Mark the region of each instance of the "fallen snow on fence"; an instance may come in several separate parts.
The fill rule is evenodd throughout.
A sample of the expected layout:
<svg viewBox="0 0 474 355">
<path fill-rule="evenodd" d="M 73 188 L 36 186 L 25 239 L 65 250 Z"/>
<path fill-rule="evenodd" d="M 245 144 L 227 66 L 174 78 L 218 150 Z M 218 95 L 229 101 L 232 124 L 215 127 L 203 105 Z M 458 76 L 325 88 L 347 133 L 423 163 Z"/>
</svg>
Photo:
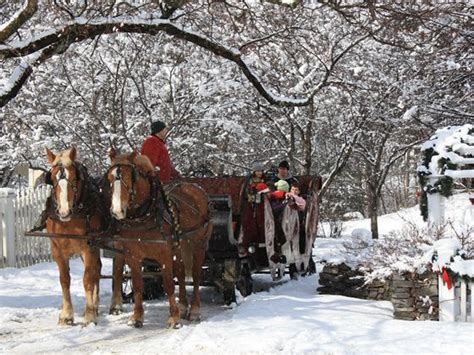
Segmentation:
<svg viewBox="0 0 474 355">
<path fill-rule="evenodd" d="M 50 194 L 50 186 L 43 185 L 34 189 L 30 189 L 20 192 L 8 188 L 0 189 L 0 268 L 7 266 L 23 267 L 28 266 L 45 261 L 51 261 L 50 244 L 49 239 L 45 238 L 39 238 L 25 237 L 24 232 L 29 230 L 33 227 L 44 208 L 46 200 Z"/>
<path fill-rule="evenodd" d="M 119 316 L 111 316 L 107 314 L 110 297 L 111 280 L 102 280 L 99 324 L 84 328 L 79 325 L 72 327 L 60 327 L 56 325 L 61 300 L 57 269 L 54 263 L 42 263 L 28 268 L 0 270 L 0 353 L 83 353 L 106 354 L 110 353 L 217 354 L 269 354 L 277 352 L 288 354 L 317 353 L 398 353 L 463 354 L 474 347 L 474 325 L 470 323 L 414 322 L 393 320 L 391 303 L 383 301 L 369 301 L 338 296 L 316 294 L 317 276 L 279 284 L 267 291 L 261 292 L 239 300 L 239 305 L 229 309 L 223 306 L 221 296 L 211 288 L 203 288 L 203 318 L 200 324 L 185 323 L 182 329 L 170 330 L 164 328 L 168 309 L 165 299 L 147 302 L 144 329 L 132 329 L 125 324 L 131 311 L 130 305 L 126 307 L 126 314 Z M 77 259 L 71 262 L 72 282 L 71 291 L 75 308 L 76 322 L 80 323 L 84 305 L 84 292 L 82 286 L 82 263 Z M 256 285 L 272 284 L 267 275 L 260 275 Z M 111 265 L 110 260 L 106 258 L 103 273 L 110 273 Z"/>
</svg>

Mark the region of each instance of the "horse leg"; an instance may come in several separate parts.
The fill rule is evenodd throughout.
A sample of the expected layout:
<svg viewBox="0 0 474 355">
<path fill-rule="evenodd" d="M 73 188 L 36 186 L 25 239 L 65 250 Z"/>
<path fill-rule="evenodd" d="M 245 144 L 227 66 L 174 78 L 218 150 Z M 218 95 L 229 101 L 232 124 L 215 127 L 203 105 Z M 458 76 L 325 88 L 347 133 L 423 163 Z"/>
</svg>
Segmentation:
<svg viewBox="0 0 474 355">
<path fill-rule="evenodd" d="M 63 301 L 58 323 L 60 325 L 72 325 L 74 321 L 73 308 L 71 300 L 70 291 L 70 282 L 69 263 L 69 259 L 61 255 L 57 255 L 58 253 L 53 250 L 53 256 L 58 266 L 59 272 L 60 282 L 62 290 Z"/>
<path fill-rule="evenodd" d="M 172 254 L 170 250 L 169 255 L 167 251 L 165 253 L 165 257 L 160 261 L 163 267 L 162 266 L 163 285 L 168 297 L 170 309 L 170 316 L 167 323 L 169 327 L 175 327 L 178 325 L 180 314 L 176 301 L 174 292 L 175 286 L 173 280 L 173 265 Z"/>
<path fill-rule="evenodd" d="M 143 288 L 144 288 L 142 275 L 141 272 L 141 265 L 140 261 L 132 257 L 126 259 L 126 263 L 130 266 L 132 282 L 134 302 L 134 312 L 128 321 L 128 325 L 138 328 L 143 327 L 144 318 L 143 299 Z"/>
<path fill-rule="evenodd" d="M 192 269 L 193 279 L 193 292 L 189 317 L 189 321 L 198 321 L 200 318 L 200 296 L 199 291 L 201 279 L 202 264 L 203 264 L 205 256 L 205 249 L 200 246 L 195 246 L 193 253 L 193 265 Z"/>
<path fill-rule="evenodd" d="M 98 253 L 98 249 L 90 249 L 82 253 L 85 268 L 83 280 L 86 298 L 86 306 L 84 314 L 84 324 L 87 325 L 91 323 L 97 323 L 98 301 L 98 286 L 100 279 L 100 268 L 101 268 L 99 255 Z"/>
<path fill-rule="evenodd" d="M 184 265 L 182 260 L 182 256 L 180 250 L 174 254 L 176 259 L 173 262 L 173 267 L 176 276 L 178 280 L 179 290 L 179 301 L 178 305 L 180 316 L 180 318 L 184 319 L 187 317 L 188 309 L 188 305 L 186 287 L 185 270 Z"/>
<path fill-rule="evenodd" d="M 100 315 L 99 314 L 100 296 L 100 283 L 101 271 L 102 265 L 100 257 L 100 252 L 97 248 L 96 256 L 96 260 L 98 267 L 98 275 L 97 279 L 96 286 L 94 289 L 93 297 L 93 301 L 94 307 L 96 311 L 96 316 Z"/>
<path fill-rule="evenodd" d="M 123 270 L 125 263 L 125 257 L 121 254 L 116 254 L 113 260 L 113 289 L 110 308 L 109 310 L 109 314 L 118 315 L 123 312 L 122 304 L 123 306 L 122 291 L 123 274 Z"/>
</svg>

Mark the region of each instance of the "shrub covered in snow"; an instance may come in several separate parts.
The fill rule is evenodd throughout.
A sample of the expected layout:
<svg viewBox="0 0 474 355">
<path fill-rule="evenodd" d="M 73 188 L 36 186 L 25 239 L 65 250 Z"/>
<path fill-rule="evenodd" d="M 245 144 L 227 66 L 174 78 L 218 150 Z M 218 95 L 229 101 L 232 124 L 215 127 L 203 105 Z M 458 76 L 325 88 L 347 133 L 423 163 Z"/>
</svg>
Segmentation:
<svg viewBox="0 0 474 355">
<path fill-rule="evenodd" d="M 408 223 L 403 228 L 397 231 L 393 231 L 378 240 L 372 240 L 354 230 L 353 238 L 346 240 L 343 244 L 345 258 L 344 262 L 348 265 L 363 272 L 368 283 L 376 279 L 387 279 L 394 273 L 402 273 L 406 272 L 423 273 L 430 270 L 435 271 L 440 271 L 440 263 L 444 264 L 454 259 L 447 260 L 444 251 L 443 246 L 449 246 L 449 256 L 458 255 L 457 259 L 474 257 L 474 227 L 467 225 L 455 225 L 451 223 L 447 223 L 441 228 L 434 230 Z"/>
</svg>

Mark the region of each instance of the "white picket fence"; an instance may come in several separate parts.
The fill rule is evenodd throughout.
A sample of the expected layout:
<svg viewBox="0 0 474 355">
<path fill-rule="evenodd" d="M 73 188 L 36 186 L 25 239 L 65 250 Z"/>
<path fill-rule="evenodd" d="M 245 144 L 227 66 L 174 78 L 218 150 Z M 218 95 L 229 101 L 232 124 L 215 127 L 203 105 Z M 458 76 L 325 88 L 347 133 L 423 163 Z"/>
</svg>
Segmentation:
<svg viewBox="0 0 474 355">
<path fill-rule="evenodd" d="M 441 274 L 438 279 L 439 287 L 439 321 L 447 321 L 474 322 L 474 282 L 472 279 L 468 281 L 464 279 L 462 279 L 454 284 L 454 286 L 450 290 L 443 282 Z"/>
<path fill-rule="evenodd" d="M 7 267 L 24 267 L 45 261 L 51 261 L 50 244 L 49 239 L 45 238 L 25 237 L 24 232 L 30 230 L 34 225 L 44 208 L 46 200 L 50 193 L 50 187 L 43 185 L 34 189 L 30 189 L 20 192 L 7 188 L 0 188 L 0 268 Z"/>
</svg>

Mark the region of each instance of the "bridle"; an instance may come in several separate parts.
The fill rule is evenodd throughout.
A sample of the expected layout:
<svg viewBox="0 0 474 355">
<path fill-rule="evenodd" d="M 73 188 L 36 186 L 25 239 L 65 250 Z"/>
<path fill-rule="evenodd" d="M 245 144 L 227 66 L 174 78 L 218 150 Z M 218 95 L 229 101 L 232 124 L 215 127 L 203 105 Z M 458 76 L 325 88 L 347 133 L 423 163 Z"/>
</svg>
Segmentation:
<svg viewBox="0 0 474 355">
<path fill-rule="evenodd" d="M 110 184 L 110 189 L 112 190 L 114 183 L 118 181 L 125 186 L 126 190 L 128 190 L 129 198 L 129 205 L 134 201 L 136 194 L 136 189 L 135 187 L 139 172 L 134 164 L 122 163 L 118 163 L 111 166 L 108 171 L 107 175 L 111 173 L 115 168 L 114 180 Z M 132 171 L 132 175 L 131 179 L 132 181 L 130 187 L 123 178 L 122 169 L 125 166 L 131 167 Z"/>
<path fill-rule="evenodd" d="M 82 171 L 80 166 L 76 163 L 73 164 L 76 174 L 76 185 L 67 177 L 65 170 L 67 169 L 63 165 L 59 165 L 59 173 L 55 183 L 53 182 L 52 175 L 52 170 L 49 171 L 45 179 L 45 183 L 52 185 L 53 191 L 52 195 L 53 197 L 52 199 L 54 207 L 59 206 L 54 191 L 58 187 L 61 180 L 66 180 L 67 185 L 70 186 L 73 192 L 73 202 L 72 213 L 76 212 L 84 207 L 82 202 L 81 202 L 85 184 L 85 175 Z"/>
</svg>

